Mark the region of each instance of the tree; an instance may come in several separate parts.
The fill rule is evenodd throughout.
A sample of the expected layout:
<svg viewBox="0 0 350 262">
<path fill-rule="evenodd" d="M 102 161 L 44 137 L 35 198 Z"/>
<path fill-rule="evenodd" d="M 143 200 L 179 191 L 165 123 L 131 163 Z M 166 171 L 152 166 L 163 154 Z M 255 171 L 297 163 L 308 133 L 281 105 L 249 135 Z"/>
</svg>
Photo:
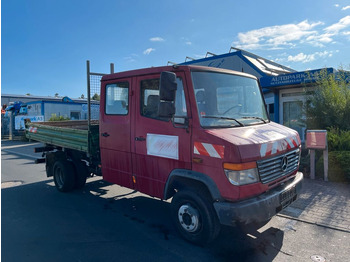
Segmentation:
<svg viewBox="0 0 350 262">
<path fill-rule="evenodd" d="M 56 92 L 54 96 L 57 98 L 59 97 L 59 94 L 57 93 Z"/>
<path fill-rule="evenodd" d="M 327 70 L 323 70 L 317 77 L 316 84 L 317 82 L 317 87 L 311 90 L 309 89 L 306 94 L 306 102 L 304 107 L 306 115 L 306 122 L 308 129 L 328 129 L 332 127 L 342 130 L 350 130 L 350 90 L 349 81 L 347 81 L 347 73 L 343 70 L 339 70 L 336 74 L 327 72 Z"/>
<path fill-rule="evenodd" d="M 91 98 L 93 100 L 100 101 L 100 94 L 99 96 L 96 92 Z"/>
<path fill-rule="evenodd" d="M 86 98 L 85 97 L 83 93 L 80 97 L 82 99 Z"/>
</svg>

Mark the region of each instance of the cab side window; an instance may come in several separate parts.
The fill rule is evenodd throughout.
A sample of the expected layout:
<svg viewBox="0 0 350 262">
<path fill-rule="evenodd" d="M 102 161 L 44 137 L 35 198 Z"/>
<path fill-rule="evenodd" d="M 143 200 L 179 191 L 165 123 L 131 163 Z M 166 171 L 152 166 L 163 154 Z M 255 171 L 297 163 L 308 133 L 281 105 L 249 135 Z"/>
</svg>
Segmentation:
<svg viewBox="0 0 350 262">
<path fill-rule="evenodd" d="M 165 119 L 158 116 L 159 92 L 159 78 L 153 79 L 145 80 L 141 81 L 141 115 L 145 117 L 161 120 L 168 120 L 170 119 Z M 177 79 L 178 88 L 176 94 L 176 100 L 175 104 L 176 110 L 176 116 L 186 116 L 187 112 L 184 93 L 183 86 L 181 77 Z"/>
<path fill-rule="evenodd" d="M 150 80 L 145 80 L 141 81 L 141 115 L 147 117 L 155 119 L 159 119 L 158 115 L 159 93 L 159 79 L 148 79 Z"/>
<path fill-rule="evenodd" d="M 123 82 L 119 83 L 111 84 L 106 85 L 106 94 L 105 109 L 105 113 L 108 115 L 126 115 L 128 114 L 129 96 L 129 83 L 127 82 Z"/>
</svg>

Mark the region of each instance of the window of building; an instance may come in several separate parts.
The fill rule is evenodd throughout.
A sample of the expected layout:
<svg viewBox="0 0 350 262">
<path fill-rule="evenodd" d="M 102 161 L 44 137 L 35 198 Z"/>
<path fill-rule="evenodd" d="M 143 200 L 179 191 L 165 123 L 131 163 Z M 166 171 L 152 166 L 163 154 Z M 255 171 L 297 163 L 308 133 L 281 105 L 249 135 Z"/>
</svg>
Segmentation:
<svg viewBox="0 0 350 262">
<path fill-rule="evenodd" d="M 127 82 L 123 82 L 119 83 L 111 84 L 106 85 L 105 111 L 107 115 L 126 115 L 128 114 L 129 94 L 129 83 Z"/>
<path fill-rule="evenodd" d="M 70 119 L 73 120 L 79 120 L 80 118 L 80 112 L 76 111 L 71 111 L 70 114 Z"/>
</svg>

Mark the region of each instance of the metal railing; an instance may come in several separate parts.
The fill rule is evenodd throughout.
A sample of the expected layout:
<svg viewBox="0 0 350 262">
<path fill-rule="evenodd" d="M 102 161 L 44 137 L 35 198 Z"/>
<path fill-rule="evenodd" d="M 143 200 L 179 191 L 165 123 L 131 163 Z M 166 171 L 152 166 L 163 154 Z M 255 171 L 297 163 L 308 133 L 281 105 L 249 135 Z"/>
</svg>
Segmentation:
<svg viewBox="0 0 350 262">
<path fill-rule="evenodd" d="M 100 92 L 101 80 L 104 75 L 107 75 L 103 73 L 99 73 L 91 72 L 90 69 L 90 62 L 88 59 L 86 63 L 87 69 L 87 91 L 88 113 L 88 124 L 90 127 L 92 119 L 93 120 L 98 120 L 99 118 Z M 114 65 L 112 62 L 110 65 L 110 74 L 114 73 Z"/>
</svg>

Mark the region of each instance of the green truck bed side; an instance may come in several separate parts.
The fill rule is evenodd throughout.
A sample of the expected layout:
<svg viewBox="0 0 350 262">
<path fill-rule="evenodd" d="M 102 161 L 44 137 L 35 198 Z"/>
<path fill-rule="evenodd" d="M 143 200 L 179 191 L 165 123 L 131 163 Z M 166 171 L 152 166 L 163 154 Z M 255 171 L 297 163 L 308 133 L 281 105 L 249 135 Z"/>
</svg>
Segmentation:
<svg viewBox="0 0 350 262">
<path fill-rule="evenodd" d="M 58 121 L 56 122 L 40 122 L 36 123 L 32 122 L 26 122 L 26 137 L 29 139 L 41 142 L 47 144 L 70 149 L 81 151 L 92 154 L 95 154 L 99 152 L 99 126 L 98 121 L 92 121 L 90 128 L 90 134 L 87 121 Z"/>
</svg>

